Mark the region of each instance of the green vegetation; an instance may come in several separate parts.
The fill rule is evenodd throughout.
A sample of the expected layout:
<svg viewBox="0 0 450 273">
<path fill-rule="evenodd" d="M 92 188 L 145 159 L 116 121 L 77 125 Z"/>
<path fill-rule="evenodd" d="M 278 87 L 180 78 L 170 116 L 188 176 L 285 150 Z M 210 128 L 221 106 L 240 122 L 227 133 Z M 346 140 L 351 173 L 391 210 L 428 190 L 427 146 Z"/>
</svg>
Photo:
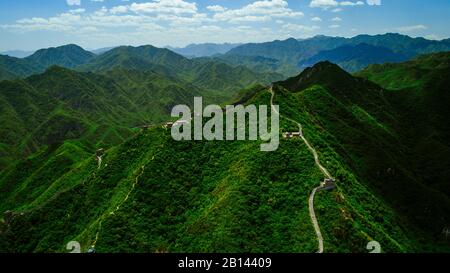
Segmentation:
<svg viewBox="0 0 450 273">
<path fill-rule="evenodd" d="M 350 45 L 346 45 L 330 50 L 323 51 L 299 64 L 299 66 L 307 67 L 315 64 L 321 61 L 329 61 L 338 65 L 345 70 L 351 72 L 356 72 L 366 67 L 371 64 L 382 63 L 396 63 L 407 60 L 407 57 L 399 53 L 395 53 L 389 49 L 384 47 L 370 45 L 364 43 L 354 46 Z"/>
<path fill-rule="evenodd" d="M 414 38 L 404 35 L 392 33 L 388 33 L 381 35 L 360 35 L 350 38 L 321 36 L 317 36 L 307 39 L 298 39 L 291 38 L 281 41 L 277 40 L 272 42 L 243 44 L 230 50 L 227 54 L 217 57 L 226 61 L 231 64 L 244 65 L 250 68 L 256 68 L 262 71 L 275 71 L 289 77 L 294 75 L 306 67 L 311 66 L 321 61 L 329 61 L 338 64 L 342 68 L 350 72 L 354 72 L 359 70 L 370 64 L 377 64 L 388 62 L 400 62 L 415 57 L 420 54 L 446 51 L 450 51 L 450 45 L 449 40 L 435 41 L 422 38 Z"/>
<path fill-rule="evenodd" d="M 161 49 L 150 46 L 138 47 L 121 47 L 113 49 L 95 58 L 76 46 L 71 45 L 53 49 L 41 50 L 26 59 L 16 59 L 23 63 L 33 61 L 43 66 L 56 62 L 71 67 L 90 61 L 85 66 L 79 66 L 78 70 L 98 72 L 79 72 L 55 66 L 50 67 L 42 74 L 34 75 L 22 80 L 0 82 L 0 103 L 5 110 L 0 114 L 2 136 L 0 140 L 0 169 L 6 167 L 15 160 L 31 154 L 48 145 L 53 145 L 69 139 L 82 141 L 84 145 L 107 148 L 121 143 L 133 134 L 136 127 L 159 124 L 170 119 L 170 110 L 174 105 L 183 104 L 192 105 L 194 96 L 203 96 L 205 103 L 222 103 L 231 99 L 237 91 L 254 84 L 267 84 L 281 76 L 272 73 L 260 74 L 243 67 L 233 67 L 217 61 L 193 61 L 165 49 Z M 78 62 L 72 60 L 79 56 Z"/>
<path fill-rule="evenodd" d="M 318 249 L 316 237 L 308 211 L 308 199 L 312 189 L 318 186 L 323 177 L 310 152 L 301 139 L 281 139 L 279 150 L 268 153 L 259 151 L 260 141 L 200 141 L 176 142 L 160 124 L 169 119 L 169 112 L 174 104 L 184 103 L 191 105 L 193 96 L 204 96 L 206 102 L 269 105 L 271 95 L 263 80 L 256 80 L 261 74 L 206 59 L 190 60 L 168 51 L 149 47 L 137 48 L 121 47 L 99 56 L 78 69 L 97 72 L 77 72 L 59 67 L 52 67 L 42 74 L 20 80 L 0 82 L 1 157 L 0 188 L 0 252 L 64 252 L 68 241 L 80 241 L 84 252 L 93 244 L 98 252 L 314 252 Z M 303 124 L 305 136 L 318 151 L 321 162 L 338 181 L 335 191 L 319 191 L 314 205 L 325 242 L 325 252 L 366 252 L 367 242 L 374 240 L 380 242 L 384 252 L 450 252 L 442 233 L 450 221 L 449 162 L 450 157 L 449 126 L 449 52 L 420 56 L 413 61 L 395 65 L 373 66 L 353 76 L 330 62 L 322 62 L 285 81 L 274 83 L 275 101 L 280 107 L 281 114 Z M 298 130 L 293 122 L 281 118 L 281 132 Z M 95 155 L 97 148 L 106 148 L 100 165 Z M 146 129 L 135 128 L 150 124 L 157 125 Z M 404 75 L 397 83 L 395 75 Z"/>
<path fill-rule="evenodd" d="M 0 55 L 0 80 L 9 80 L 26 77 L 37 73 L 41 73 L 51 66 L 56 65 L 68 68 L 73 68 L 87 62 L 96 55 L 76 45 L 66 45 L 55 48 L 42 49 L 25 58 L 17 58 L 4 55 Z"/>
</svg>

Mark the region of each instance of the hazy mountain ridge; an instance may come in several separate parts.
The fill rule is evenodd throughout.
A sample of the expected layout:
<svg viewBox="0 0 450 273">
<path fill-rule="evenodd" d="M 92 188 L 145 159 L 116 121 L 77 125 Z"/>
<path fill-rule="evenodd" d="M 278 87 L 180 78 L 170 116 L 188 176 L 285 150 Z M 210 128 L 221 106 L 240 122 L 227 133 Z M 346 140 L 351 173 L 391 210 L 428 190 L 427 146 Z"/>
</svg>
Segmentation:
<svg viewBox="0 0 450 273">
<path fill-rule="evenodd" d="M 329 61 L 337 64 L 342 68 L 350 72 L 356 72 L 372 64 L 391 63 L 396 63 L 406 61 L 408 57 L 400 53 L 395 53 L 387 48 L 379 46 L 374 46 L 363 43 L 354 46 L 348 45 L 341 46 L 331 50 L 325 50 L 304 61 L 299 63 L 298 66 L 303 67 L 311 66 L 322 61 Z"/>
<path fill-rule="evenodd" d="M 412 38 L 408 36 L 394 33 L 387 33 L 380 35 L 359 35 L 351 38 L 320 36 L 316 36 L 312 38 L 296 40 L 292 38 L 282 41 L 277 40 L 272 42 L 244 44 L 229 51 L 225 56 L 229 55 L 238 56 L 257 56 L 279 60 L 282 64 L 297 68 L 297 72 L 304 68 L 323 60 L 336 61 L 341 57 L 334 55 L 345 53 L 347 61 L 338 62 L 342 68 L 352 72 L 362 69 L 366 65 L 377 63 L 384 63 L 386 60 L 399 62 L 423 54 L 450 50 L 450 43 L 446 40 L 437 41 L 420 38 Z M 361 49 L 361 44 L 370 46 L 365 48 L 366 53 L 369 57 L 362 55 L 352 56 L 351 51 L 343 50 L 348 47 L 353 47 Z M 292 68 L 284 73 L 287 77 L 293 75 L 286 73 L 292 70 Z M 248 64 L 249 68 L 255 64 Z"/>
<path fill-rule="evenodd" d="M 181 55 L 188 57 L 209 57 L 218 54 L 224 54 L 234 48 L 243 44 L 226 43 L 222 44 L 210 43 L 205 43 L 203 44 L 191 44 L 186 46 L 182 48 L 168 47 L 167 48 Z"/>
</svg>

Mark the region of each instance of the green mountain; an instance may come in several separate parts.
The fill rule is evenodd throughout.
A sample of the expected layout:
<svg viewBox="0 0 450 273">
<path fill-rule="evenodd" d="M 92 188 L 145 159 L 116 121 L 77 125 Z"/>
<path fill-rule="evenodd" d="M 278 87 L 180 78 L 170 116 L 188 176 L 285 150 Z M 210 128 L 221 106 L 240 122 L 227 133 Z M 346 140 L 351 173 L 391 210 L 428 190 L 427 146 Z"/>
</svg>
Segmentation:
<svg viewBox="0 0 450 273">
<path fill-rule="evenodd" d="M 42 74 L 32 76 L 23 80 L 0 82 L 0 94 L 5 110 L 1 118 L 4 125 L 0 127 L 5 133 L 0 139 L 2 147 L 1 153 L 0 168 L 5 167 L 15 160 L 31 154 L 47 146 L 69 139 L 84 141 L 84 145 L 108 146 L 120 143 L 132 134 L 132 128 L 150 124 L 156 124 L 169 120 L 172 107 L 179 104 L 191 105 L 193 96 L 203 96 L 205 103 L 220 103 L 230 100 L 240 89 L 259 83 L 268 83 L 274 79 L 279 79 L 280 75 L 255 73 L 245 67 L 233 67 L 217 61 L 192 61 L 168 50 L 148 46 L 138 48 L 126 47 L 118 48 L 97 57 L 79 70 L 93 70 L 99 74 L 72 71 L 58 67 L 52 67 Z M 26 60 L 5 57 L 9 60 L 17 61 L 27 67 Z"/>
<path fill-rule="evenodd" d="M 316 252 L 317 240 L 309 214 L 308 199 L 313 188 L 317 187 L 323 176 L 309 148 L 300 138 L 282 139 L 278 151 L 267 153 L 259 151 L 260 141 L 199 141 L 175 142 L 168 131 L 160 126 L 143 130 L 121 144 L 107 149 L 99 162 L 95 156 L 96 149 L 72 139 L 43 149 L 23 160 L 17 161 L 0 173 L 0 212 L 4 213 L 0 226 L 0 252 L 64 252 L 66 243 L 73 240 L 80 241 L 83 252 L 93 245 L 100 252 Z M 280 106 L 282 132 L 298 130 L 294 121 L 302 124 L 304 135 L 315 149 L 322 164 L 337 181 L 335 191 L 318 191 L 315 201 L 315 210 L 324 239 L 325 252 L 367 252 L 366 244 L 376 239 L 384 252 L 423 252 L 450 251 L 440 232 L 448 225 L 450 212 L 449 188 L 446 168 L 449 162 L 448 147 L 448 123 L 442 122 L 449 114 L 444 105 L 448 105 L 448 53 L 422 57 L 409 63 L 389 65 L 389 69 L 363 71 L 356 78 L 330 62 L 322 62 L 294 77 L 274 84 L 272 88 L 258 86 L 235 93 L 233 99 L 245 104 L 269 105 L 272 101 Z M 392 89 L 389 74 L 409 71 L 409 78 Z M 135 78 L 151 76 L 132 74 L 118 82 L 127 82 L 132 91 Z M 37 76 L 23 85 L 32 84 L 38 86 L 50 81 Z M 97 77 L 91 84 L 98 84 L 105 75 L 75 74 L 81 77 Z M 430 116 L 421 116 L 417 125 L 415 117 L 423 110 L 430 111 Z M 381 79 L 378 85 L 366 78 Z M 432 64 L 440 69 L 426 71 Z M 124 72 L 118 70 L 111 77 L 117 77 Z M 56 94 L 50 87 L 48 94 Z"/>
<path fill-rule="evenodd" d="M 59 47 L 39 50 L 27 57 L 22 59 L 4 55 L 0 55 L 0 81 L 5 79 L 9 80 L 27 77 L 35 74 L 42 73 L 51 66 L 56 65 L 68 68 L 73 68 L 82 64 L 83 64 L 91 59 L 95 56 L 93 53 L 87 51 L 76 45 L 68 45 Z"/>
<path fill-rule="evenodd" d="M 272 81 L 282 79 L 282 75 L 274 73 L 257 73 L 243 66 L 233 67 L 222 62 L 208 59 L 188 59 L 167 49 L 158 48 L 148 45 L 149 46 L 131 47 L 119 47 L 111 50 L 95 58 L 90 62 L 78 68 L 79 70 L 103 73 L 115 68 L 140 71 L 152 71 L 170 78 L 175 78 L 199 87 L 229 98 L 234 94 L 227 94 L 227 93 L 239 90 L 256 83 L 263 83 L 267 84 Z"/>
<path fill-rule="evenodd" d="M 73 68 L 80 65 L 85 63 L 92 59 L 95 55 L 94 53 L 87 51 L 80 47 L 73 44 L 52 48 L 42 49 L 37 51 L 33 54 L 25 58 L 27 61 L 38 64 L 43 67 L 47 68 L 53 65 L 57 65 L 63 67 L 69 68 Z"/>
<path fill-rule="evenodd" d="M 229 55 L 236 56 L 255 56 L 273 59 L 277 60 L 283 65 L 290 68 L 287 70 L 276 70 L 288 76 L 292 76 L 292 70 L 297 73 L 306 66 L 314 64 L 310 59 L 317 61 L 327 60 L 332 62 L 336 61 L 340 62 L 343 67 L 353 72 L 363 68 L 362 65 L 367 64 L 381 63 L 392 60 L 401 61 L 412 58 L 420 54 L 446 51 L 450 50 L 450 43 L 446 40 L 439 41 L 429 40 L 422 38 L 414 38 L 404 35 L 392 33 L 387 33 L 382 35 L 359 35 L 351 38 L 320 36 L 316 36 L 312 38 L 298 40 L 293 38 L 282 41 L 277 40 L 272 42 L 243 44 L 229 51 L 225 56 Z M 356 52 L 360 49 L 360 44 L 364 44 L 375 47 L 370 49 L 367 56 L 360 54 L 353 55 L 348 53 L 349 47 L 355 47 Z M 340 60 L 339 54 L 344 54 L 345 61 Z M 246 66 L 250 67 L 254 66 L 254 63 L 250 62 Z M 239 59 L 235 57 L 229 60 Z M 392 51 L 387 53 L 386 49 Z"/>
<path fill-rule="evenodd" d="M 360 72 L 358 76 L 364 77 L 373 81 L 386 88 L 394 90 L 392 98 L 405 125 L 403 130 L 408 137 L 404 140 L 411 146 L 410 157 L 415 159 L 410 164 L 416 172 L 416 176 L 422 181 L 424 185 L 449 196 L 450 192 L 448 182 L 450 177 L 447 166 L 450 153 L 450 143 L 449 139 L 450 127 L 447 121 L 450 113 L 448 106 L 450 102 L 450 96 L 448 91 L 450 66 L 450 52 L 443 52 L 421 56 L 409 62 L 396 65 L 374 65 Z"/>
<path fill-rule="evenodd" d="M 132 134 L 132 127 L 142 124 L 151 119 L 149 115 L 144 115 L 130 99 L 128 93 L 108 78 L 100 75 L 78 73 L 58 67 L 52 67 L 43 74 L 30 77 L 24 80 L 6 81 L 0 82 L 0 102 L 2 106 L 1 118 L 1 159 L 0 164 L 2 168 L 18 159 L 38 151 L 44 147 L 56 145 L 57 146 L 67 139 L 81 139 L 86 140 L 86 144 L 112 145 L 121 143 L 124 139 Z"/>
<path fill-rule="evenodd" d="M 323 51 L 304 61 L 298 64 L 301 67 L 308 67 L 322 61 L 329 61 L 337 64 L 346 71 L 353 72 L 359 71 L 371 64 L 382 63 L 392 63 L 401 62 L 407 60 L 407 57 L 383 47 L 369 45 L 364 43 L 354 46 L 350 45 L 346 45 L 330 50 Z"/>
<path fill-rule="evenodd" d="M 1 123 L 1 155 L 0 166 L 5 167 L 15 160 L 31 154 L 47 146 L 58 145 L 66 139 L 81 140 L 87 146 L 102 146 L 106 147 L 119 144 L 126 138 L 132 135 L 135 127 L 162 122 L 168 120 L 172 106 L 179 104 L 191 104 L 194 96 L 205 96 L 207 102 L 213 99 L 212 95 L 208 96 L 208 92 L 194 86 L 150 72 L 131 71 L 116 69 L 111 71 L 106 75 L 98 75 L 90 73 L 82 73 L 54 66 L 42 74 L 32 76 L 24 80 L 6 81 L 0 82 L 0 102 L 3 110 L 0 117 Z"/>
<path fill-rule="evenodd" d="M 299 69 L 297 66 L 279 61 L 280 60 L 265 57 L 257 56 L 248 56 L 238 55 L 226 54 L 224 55 L 218 55 L 214 57 L 214 59 L 232 66 L 244 66 L 254 71 L 257 71 L 261 73 L 277 73 L 283 75 L 294 75 L 298 74 Z"/>
<path fill-rule="evenodd" d="M 450 50 L 450 44 L 448 40 L 443 40 L 439 41 L 433 40 L 429 40 L 421 37 L 413 38 L 409 36 L 395 33 L 387 33 L 382 35 L 360 35 L 350 38 L 351 44 L 355 45 L 357 44 L 364 43 L 376 46 L 386 47 L 396 53 L 400 53 L 411 58 L 419 54 L 423 54 L 437 52 L 446 51 Z"/>
<path fill-rule="evenodd" d="M 38 64 L 33 63 L 26 60 L 8 56 L 6 55 L 0 55 L 0 80 L 12 79 L 29 76 L 43 69 L 43 67 Z"/>
<path fill-rule="evenodd" d="M 275 59 L 285 63 L 289 63 L 296 64 L 300 61 L 310 57 L 318 53 L 323 50 L 331 49 L 345 44 L 347 39 L 338 37 L 317 36 L 309 39 L 299 40 L 292 38 L 283 41 L 277 40 L 272 42 L 260 43 L 255 43 L 245 44 L 231 50 L 226 54 L 233 55 L 254 56 L 258 56 Z"/>
</svg>

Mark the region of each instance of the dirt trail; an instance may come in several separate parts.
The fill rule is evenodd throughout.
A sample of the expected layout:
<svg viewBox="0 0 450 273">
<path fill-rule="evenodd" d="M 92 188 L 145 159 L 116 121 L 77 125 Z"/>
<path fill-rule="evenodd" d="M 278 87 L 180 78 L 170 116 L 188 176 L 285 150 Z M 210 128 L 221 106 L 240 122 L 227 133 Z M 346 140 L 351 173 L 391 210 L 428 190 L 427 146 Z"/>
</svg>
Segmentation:
<svg viewBox="0 0 450 273">
<path fill-rule="evenodd" d="M 99 225 L 94 242 L 91 244 L 91 248 L 93 248 L 94 249 L 97 243 L 99 238 L 99 234 L 101 230 L 102 226 L 102 222 L 108 218 L 109 217 L 113 215 L 118 211 L 119 211 L 122 205 L 126 202 L 138 183 L 139 183 L 139 179 L 143 174 L 145 170 L 145 166 L 142 166 L 141 168 L 141 172 L 136 177 L 134 183 L 133 183 L 131 188 L 128 192 L 124 199 L 120 202 L 118 206 L 103 219 L 100 220 L 98 225 Z"/>
</svg>

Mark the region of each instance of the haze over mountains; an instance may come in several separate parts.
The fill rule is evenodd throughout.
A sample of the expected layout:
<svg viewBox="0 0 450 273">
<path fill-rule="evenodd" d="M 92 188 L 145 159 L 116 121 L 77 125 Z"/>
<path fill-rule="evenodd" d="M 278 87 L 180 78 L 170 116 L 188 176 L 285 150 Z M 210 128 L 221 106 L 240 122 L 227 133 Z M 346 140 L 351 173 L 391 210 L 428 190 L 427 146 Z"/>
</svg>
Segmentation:
<svg viewBox="0 0 450 273">
<path fill-rule="evenodd" d="M 305 68 L 321 61 L 327 60 L 337 64 L 349 72 L 355 72 L 371 64 L 390 62 L 399 62 L 407 60 L 421 54 L 450 50 L 450 39 L 438 41 L 421 38 L 413 38 L 399 34 L 389 33 L 382 35 L 359 35 L 352 38 L 317 36 L 307 39 L 290 39 L 257 44 L 208 44 L 190 45 L 184 48 L 170 50 L 189 58 L 195 57 L 199 60 L 207 58 L 233 66 L 244 66 L 252 70 L 267 73 L 276 73 L 286 76 L 293 76 Z M 94 54 L 75 45 L 68 45 L 61 47 L 40 50 L 29 56 L 21 59 L 9 56 L 0 55 L 0 79 L 10 79 L 27 76 L 37 73 L 41 73 L 51 65 L 57 65 L 68 68 L 75 68 L 86 64 L 97 56 L 112 51 L 118 48 L 106 48 L 97 50 Z"/>
<path fill-rule="evenodd" d="M 5 55 L 7 55 L 11 57 L 22 58 L 28 57 L 29 56 L 33 54 L 35 52 L 31 51 L 14 50 L 10 51 L 0 52 L 0 54 Z"/>
<path fill-rule="evenodd" d="M 224 54 L 236 47 L 242 44 L 234 44 L 228 43 L 222 44 L 206 43 L 204 44 L 191 44 L 183 48 L 179 48 L 167 47 L 169 49 L 179 54 L 189 57 L 208 57 L 219 54 Z"/>
<path fill-rule="evenodd" d="M 68 241 L 80 241 L 84 253 L 92 246 L 99 252 L 317 252 L 317 239 L 309 214 L 308 201 L 311 191 L 324 179 L 310 151 L 300 138 L 282 139 L 278 151 L 264 153 L 259 150 L 260 141 L 173 141 L 170 131 L 161 126 L 170 120 L 172 107 L 181 103 L 192 107 L 194 96 L 203 96 L 204 103 L 271 105 L 271 90 L 274 104 L 281 106 L 280 133 L 298 131 L 295 121 L 303 125 L 304 135 L 315 148 L 322 163 L 336 179 L 336 190 L 318 192 L 315 202 L 317 218 L 323 233 L 325 252 L 367 252 L 367 242 L 379 241 L 384 252 L 450 252 L 450 248 L 442 233 L 450 223 L 450 129 L 448 121 L 450 117 L 450 40 L 434 41 L 395 34 L 375 35 L 361 35 L 351 38 L 318 36 L 303 40 L 291 39 L 258 44 L 233 45 L 227 52 L 216 55 L 217 48 L 198 46 L 197 58 L 185 57 L 170 50 L 150 46 L 121 46 L 95 54 L 75 45 L 40 50 L 24 59 L 0 55 L 0 252 L 64 252 Z"/>
</svg>

